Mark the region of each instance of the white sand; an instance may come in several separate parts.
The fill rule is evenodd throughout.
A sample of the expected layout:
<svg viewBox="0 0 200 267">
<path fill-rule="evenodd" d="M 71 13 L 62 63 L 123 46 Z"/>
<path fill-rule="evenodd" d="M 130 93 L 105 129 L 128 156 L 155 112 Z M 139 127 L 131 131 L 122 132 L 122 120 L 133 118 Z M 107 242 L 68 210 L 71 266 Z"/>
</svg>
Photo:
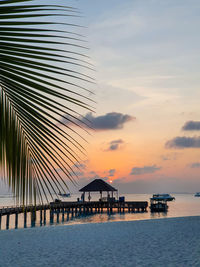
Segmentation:
<svg viewBox="0 0 200 267">
<path fill-rule="evenodd" d="M 87 224 L 45 227 L 4 231 L 0 231 L 0 266 L 14 266 L 18 267 L 39 266 L 120 266 L 176 266 L 180 267 L 191 266 L 200 266 L 200 217 L 187 217 L 183 218 L 179 218 L 163 219 L 140 221 L 101 223 L 97 224 Z"/>
</svg>

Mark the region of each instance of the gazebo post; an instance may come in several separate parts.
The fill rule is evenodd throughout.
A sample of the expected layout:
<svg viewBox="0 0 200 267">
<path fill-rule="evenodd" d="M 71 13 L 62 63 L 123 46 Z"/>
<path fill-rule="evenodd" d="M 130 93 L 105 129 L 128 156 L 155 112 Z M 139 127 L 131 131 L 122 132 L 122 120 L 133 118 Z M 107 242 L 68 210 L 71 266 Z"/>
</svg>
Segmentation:
<svg viewBox="0 0 200 267">
<path fill-rule="evenodd" d="M 102 201 L 102 191 L 100 191 L 100 198 Z"/>
</svg>

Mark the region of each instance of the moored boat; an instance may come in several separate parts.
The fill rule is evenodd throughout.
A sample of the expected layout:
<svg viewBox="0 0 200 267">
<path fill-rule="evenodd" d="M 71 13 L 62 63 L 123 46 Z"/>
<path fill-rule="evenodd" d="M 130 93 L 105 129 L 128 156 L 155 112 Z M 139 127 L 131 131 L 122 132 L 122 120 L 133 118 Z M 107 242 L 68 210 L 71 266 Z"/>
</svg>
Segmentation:
<svg viewBox="0 0 200 267">
<path fill-rule="evenodd" d="M 197 193 L 193 196 L 197 197 L 200 197 L 200 192 L 196 192 Z"/>
<path fill-rule="evenodd" d="M 164 200 L 165 201 L 171 201 L 175 200 L 175 197 L 173 197 L 169 194 L 153 194 L 153 197 L 149 199 L 151 200 L 160 201 Z"/>
<path fill-rule="evenodd" d="M 167 212 L 168 208 L 167 202 L 170 201 L 171 201 L 175 200 L 175 197 L 173 197 L 169 194 L 153 194 L 153 195 L 150 199 L 150 208 L 151 212 Z"/>
<path fill-rule="evenodd" d="M 167 202 L 165 201 L 158 201 L 160 202 L 151 201 L 151 203 L 150 208 L 151 212 L 167 212 L 168 208 Z"/>
<path fill-rule="evenodd" d="M 69 193 L 63 193 L 59 192 L 58 195 L 62 197 L 71 197 L 71 194 Z"/>
</svg>

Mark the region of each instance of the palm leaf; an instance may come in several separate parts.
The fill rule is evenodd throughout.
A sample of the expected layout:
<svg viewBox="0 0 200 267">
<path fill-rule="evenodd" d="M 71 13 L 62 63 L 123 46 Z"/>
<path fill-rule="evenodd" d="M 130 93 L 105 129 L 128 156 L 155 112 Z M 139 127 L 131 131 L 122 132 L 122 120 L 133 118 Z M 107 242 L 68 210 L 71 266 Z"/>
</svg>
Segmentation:
<svg viewBox="0 0 200 267">
<path fill-rule="evenodd" d="M 92 93 L 87 87 L 88 83 L 93 85 L 94 81 L 89 75 L 83 73 L 92 70 L 92 65 L 88 62 L 87 49 L 84 45 L 85 41 L 81 34 L 74 32 L 75 27 L 80 28 L 77 24 L 69 23 L 68 20 L 79 16 L 77 9 L 68 6 L 52 5 L 35 5 L 32 0 L 1 0 L 0 5 L 0 134 L 0 154 L 1 176 L 12 189 L 18 201 L 23 204 L 47 201 L 53 198 L 59 191 L 64 192 L 69 189 L 65 178 L 76 184 L 74 166 L 78 167 L 80 159 L 79 154 L 84 154 L 84 147 L 81 143 L 86 141 L 82 134 L 86 132 L 85 128 L 86 122 L 80 119 L 80 114 L 87 110 L 93 111 L 93 101 L 89 98 Z M 53 17 L 62 17 L 61 23 L 53 20 Z M 62 123 L 63 119 L 68 120 L 70 124 Z"/>
</svg>

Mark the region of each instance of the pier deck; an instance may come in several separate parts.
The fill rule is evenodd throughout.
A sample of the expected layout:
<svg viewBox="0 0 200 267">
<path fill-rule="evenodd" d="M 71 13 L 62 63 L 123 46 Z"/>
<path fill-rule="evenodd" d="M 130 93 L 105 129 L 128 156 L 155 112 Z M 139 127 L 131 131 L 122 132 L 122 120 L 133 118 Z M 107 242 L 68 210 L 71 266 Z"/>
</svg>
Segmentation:
<svg viewBox="0 0 200 267">
<path fill-rule="evenodd" d="M 46 211 L 49 210 L 50 214 L 49 219 L 50 217 L 50 222 L 53 221 L 54 215 L 56 213 L 58 217 L 60 213 L 64 216 L 66 212 L 68 217 L 70 213 L 72 218 L 75 216 L 86 215 L 98 213 L 103 213 L 105 210 L 108 213 L 116 212 L 120 213 L 129 212 L 147 212 L 148 202 L 146 201 L 128 201 L 122 202 L 116 201 L 112 202 L 106 201 L 107 202 L 99 201 L 93 201 L 89 202 L 51 202 L 50 204 L 38 205 L 21 206 L 5 207 L 0 208 L 0 229 L 1 227 L 1 220 L 2 216 L 7 216 L 6 221 L 6 228 L 9 229 L 9 221 L 10 215 L 15 215 L 15 223 L 16 229 L 18 224 L 18 215 L 23 212 L 24 216 L 24 227 L 26 227 L 27 217 L 27 213 L 31 213 L 31 222 L 34 227 L 36 219 L 36 214 L 38 210 L 40 214 L 40 221 L 46 220 Z"/>
</svg>

